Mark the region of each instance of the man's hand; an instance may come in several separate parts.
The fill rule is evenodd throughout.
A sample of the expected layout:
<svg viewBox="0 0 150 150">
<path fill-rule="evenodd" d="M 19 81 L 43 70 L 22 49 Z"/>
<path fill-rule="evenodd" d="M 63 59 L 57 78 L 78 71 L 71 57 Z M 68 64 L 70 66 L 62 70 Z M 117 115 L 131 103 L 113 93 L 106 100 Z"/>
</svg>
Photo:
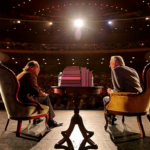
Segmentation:
<svg viewBox="0 0 150 150">
<path fill-rule="evenodd" d="M 108 88 L 107 91 L 108 94 L 112 93 L 114 91 L 110 88 Z"/>
<path fill-rule="evenodd" d="M 44 92 L 43 92 L 42 96 L 48 96 L 50 94 L 48 94 Z"/>
</svg>

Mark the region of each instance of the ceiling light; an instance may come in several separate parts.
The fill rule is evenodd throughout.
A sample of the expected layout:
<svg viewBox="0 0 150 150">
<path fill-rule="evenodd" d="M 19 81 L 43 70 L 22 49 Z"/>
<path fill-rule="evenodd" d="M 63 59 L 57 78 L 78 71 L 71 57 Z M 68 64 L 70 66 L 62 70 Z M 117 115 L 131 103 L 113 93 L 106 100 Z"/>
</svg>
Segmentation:
<svg viewBox="0 0 150 150">
<path fill-rule="evenodd" d="M 83 25 L 83 20 L 79 19 L 77 20 L 75 20 L 74 23 L 76 27 L 82 27 Z"/>
<path fill-rule="evenodd" d="M 50 22 L 48 23 L 51 25 L 54 23 Z"/>
<path fill-rule="evenodd" d="M 112 21 L 108 21 L 108 24 L 112 24 Z"/>
<path fill-rule="evenodd" d="M 21 23 L 22 22 L 18 20 L 17 23 Z"/>
</svg>

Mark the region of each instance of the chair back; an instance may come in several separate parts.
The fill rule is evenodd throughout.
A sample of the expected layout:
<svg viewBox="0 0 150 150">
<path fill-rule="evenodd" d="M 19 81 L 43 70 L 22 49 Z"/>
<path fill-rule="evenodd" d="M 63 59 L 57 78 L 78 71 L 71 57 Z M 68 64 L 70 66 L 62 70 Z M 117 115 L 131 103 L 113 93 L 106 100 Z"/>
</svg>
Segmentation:
<svg viewBox="0 0 150 150">
<path fill-rule="evenodd" d="M 12 117 L 16 116 L 18 110 L 18 106 L 19 104 L 17 102 L 17 98 L 19 87 L 20 86 L 18 81 L 14 73 L 9 69 L 5 66 L 1 64 L 0 65 L 0 91 L 4 105 L 8 115 L 8 117 Z"/>
<path fill-rule="evenodd" d="M 139 95 L 142 99 L 143 101 L 143 105 L 142 103 L 143 106 L 141 107 L 145 107 L 145 111 L 149 110 L 150 106 L 150 63 L 149 63 L 144 67 L 142 75 L 142 78 L 144 82 L 144 87 L 143 92 Z"/>
</svg>

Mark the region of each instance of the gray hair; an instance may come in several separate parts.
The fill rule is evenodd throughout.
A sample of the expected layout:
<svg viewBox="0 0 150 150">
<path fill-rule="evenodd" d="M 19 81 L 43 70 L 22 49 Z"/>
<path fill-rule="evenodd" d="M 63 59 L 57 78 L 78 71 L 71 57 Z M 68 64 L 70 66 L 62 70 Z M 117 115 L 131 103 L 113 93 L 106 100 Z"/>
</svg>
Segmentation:
<svg viewBox="0 0 150 150">
<path fill-rule="evenodd" d="M 120 67 L 121 66 L 125 66 L 125 63 L 122 57 L 120 56 L 111 56 L 111 58 L 114 62 L 118 61 Z"/>
<path fill-rule="evenodd" d="M 30 67 L 34 67 L 35 65 L 39 65 L 37 61 L 33 60 L 31 61 L 29 61 L 23 69 L 24 71 L 28 71 Z"/>
</svg>

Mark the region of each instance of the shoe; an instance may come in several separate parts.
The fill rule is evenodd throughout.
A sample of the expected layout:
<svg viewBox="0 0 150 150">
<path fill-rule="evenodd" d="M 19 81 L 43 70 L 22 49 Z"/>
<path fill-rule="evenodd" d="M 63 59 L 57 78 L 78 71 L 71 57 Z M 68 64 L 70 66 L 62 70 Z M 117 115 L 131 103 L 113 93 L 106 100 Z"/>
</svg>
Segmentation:
<svg viewBox="0 0 150 150">
<path fill-rule="evenodd" d="M 115 120 L 113 121 L 117 121 L 117 118 L 116 117 L 112 118 Z"/>
<path fill-rule="evenodd" d="M 150 123 L 150 115 L 148 114 L 147 113 L 147 118 L 149 121 Z"/>
<path fill-rule="evenodd" d="M 33 120 L 33 124 L 36 125 L 43 121 L 43 119 L 39 118 Z"/>
<path fill-rule="evenodd" d="M 62 126 L 64 124 L 62 123 L 58 123 L 55 121 L 51 121 L 53 122 L 49 123 L 49 126 L 53 128 L 55 127 Z"/>
<path fill-rule="evenodd" d="M 111 114 L 107 114 L 107 117 L 111 118 Z"/>
</svg>

